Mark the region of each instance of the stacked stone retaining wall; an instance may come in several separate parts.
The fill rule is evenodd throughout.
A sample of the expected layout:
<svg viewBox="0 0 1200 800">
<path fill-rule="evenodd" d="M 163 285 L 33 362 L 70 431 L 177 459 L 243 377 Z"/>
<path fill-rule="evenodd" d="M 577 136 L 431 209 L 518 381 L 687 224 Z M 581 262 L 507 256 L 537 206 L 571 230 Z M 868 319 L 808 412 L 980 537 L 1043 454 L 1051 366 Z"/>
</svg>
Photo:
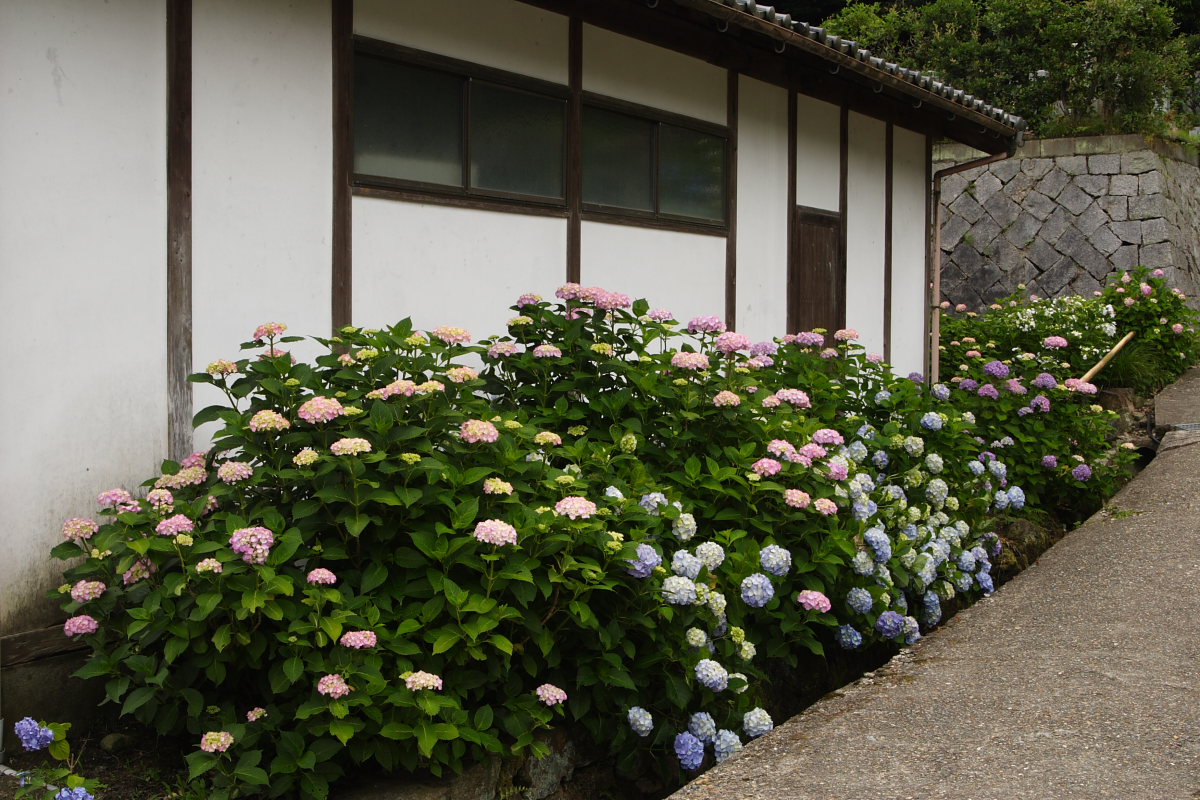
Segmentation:
<svg viewBox="0 0 1200 800">
<path fill-rule="evenodd" d="M 1018 289 L 1020 283 L 1041 296 L 1088 293 L 1099 288 L 1108 272 L 1140 265 L 1165 269 L 1170 285 L 1195 298 L 1200 287 L 1200 166 L 1196 154 L 1174 144 L 1132 135 L 1030 141 L 1011 158 L 945 177 L 941 183 L 941 223 L 942 299 L 976 309 Z M 978 152 L 952 144 L 935 149 L 934 171 L 979 157 Z"/>
</svg>

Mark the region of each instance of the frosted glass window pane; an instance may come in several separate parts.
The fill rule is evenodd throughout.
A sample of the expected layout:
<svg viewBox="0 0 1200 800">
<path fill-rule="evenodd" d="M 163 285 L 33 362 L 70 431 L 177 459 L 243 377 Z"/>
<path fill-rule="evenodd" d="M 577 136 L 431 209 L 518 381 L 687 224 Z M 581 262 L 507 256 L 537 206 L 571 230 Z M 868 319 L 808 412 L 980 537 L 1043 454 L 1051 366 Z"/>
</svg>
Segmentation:
<svg viewBox="0 0 1200 800">
<path fill-rule="evenodd" d="M 719 221 L 725 218 L 724 193 L 725 141 L 719 137 L 663 123 L 660 127 L 660 170 L 659 209 L 661 213 Z"/>
<path fill-rule="evenodd" d="M 481 189 L 560 199 L 564 197 L 564 159 L 565 101 L 476 81 L 471 85 L 470 128 L 471 187 Z"/>
<path fill-rule="evenodd" d="M 359 54 L 355 61 L 354 116 L 354 169 L 356 173 L 455 186 L 462 186 L 462 78 Z"/>
<path fill-rule="evenodd" d="M 653 211 L 653 168 L 652 164 L 653 122 L 586 106 L 583 111 L 582 155 L 583 159 L 583 182 L 582 189 L 584 202 L 630 209 Z"/>
</svg>

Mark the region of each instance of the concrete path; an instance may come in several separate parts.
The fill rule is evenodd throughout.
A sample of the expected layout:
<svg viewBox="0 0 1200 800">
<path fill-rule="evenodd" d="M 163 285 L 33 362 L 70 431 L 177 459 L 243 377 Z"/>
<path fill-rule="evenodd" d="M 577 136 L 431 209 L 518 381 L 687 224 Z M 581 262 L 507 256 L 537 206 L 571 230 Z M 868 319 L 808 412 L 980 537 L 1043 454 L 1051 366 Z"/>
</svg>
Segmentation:
<svg viewBox="0 0 1200 800">
<path fill-rule="evenodd" d="M 1048 551 L 1036 564 L 874 673 L 829 696 L 672 795 L 672 800 L 938 800 L 1186 800 L 1200 796 L 1200 431 L 1168 432 L 1154 461 L 1097 515 Z M 1161 396 L 1155 408 L 1158 426 L 1200 422 L 1200 370 L 1193 369 Z"/>
</svg>

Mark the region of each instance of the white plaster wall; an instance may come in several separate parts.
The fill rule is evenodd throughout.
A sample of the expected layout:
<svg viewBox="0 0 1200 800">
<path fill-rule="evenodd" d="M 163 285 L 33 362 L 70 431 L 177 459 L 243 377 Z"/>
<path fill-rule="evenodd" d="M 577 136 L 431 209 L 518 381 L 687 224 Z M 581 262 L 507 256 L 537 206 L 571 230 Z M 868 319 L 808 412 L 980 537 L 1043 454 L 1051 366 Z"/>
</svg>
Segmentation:
<svg viewBox="0 0 1200 800">
<path fill-rule="evenodd" d="M 585 24 L 583 28 L 583 86 L 584 90 L 720 124 L 727 124 L 727 72 L 723 69 L 685 55 Z"/>
<path fill-rule="evenodd" d="M 846 284 L 846 325 L 860 332 L 860 343 L 871 352 L 883 353 L 884 263 L 886 152 L 886 123 L 852 112 L 848 120 L 848 132 Z"/>
<path fill-rule="evenodd" d="M 55 622 L 57 606 L 44 593 L 60 583 L 63 563 L 49 559 L 48 550 L 60 541 L 62 521 L 72 516 L 95 517 L 97 492 L 122 485 L 131 488 L 153 474 L 166 449 L 165 249 L 165 10 L 160 0 L 46 0 L 0 5 L 0 323 L 5 369 L 0 395 L 8 414 L 0 465 L 0 636 Z"/>
<path fill-rule="evenodd" d="M 566 85 L 568 79 L 568 17 L 512 0 L 457 0 L 452 4 L 413 0 L 356 0 L 354 29 L 357 34 Z"/>
<path fill-rule="evenodd" d="M 669 309 L 683 322 L 700 315 L 715 315 L 723 318 L 725 313 L 725 263 L 726 241 L 724 237 L 668 231 L 596 222 L 583 222 L 581 232 L 581 281 L 586 285 L 596 285 L 637 298 L 646 298 L 652 308 L 660 307 Z"/>
<path fill-rule="evenodd" d="M 839 212 L 840 192 L 840 107 L 799 94 L 797 99 L 796 205 L 835 212 Z"/>
<path fill-rule="evenodd" d="M 296 335 L 328 335 L 331 326 L 332 112 L 331 15 L 328 0 L 204 0 L 193 5 L 193 357 L 197 371 L 217 358 L 241 358 L 238 347 L 262 321 L 281 321 Z M 196 408 L 220 401 L 222 396 L 209 386 L 197 385 Z M 297 343 L 285 347 L 302 359 L 321 351 L 314 343 Z M 206 443 L 209 433 L 197 431 L 197 444 Z"/>
<path fill-rule="evenodd" d="M 926 203 L 926 139 L 922 134 L 895 127 L 893 135 L 893 187 L 891 361 L 897 374 L 905 375 L 911 372 L 923 372 L 926 322 L 925 270 L 927 239 L 925 215 Z"/>
<path fill-rule="evenodd" d="M 565 281 L 566 245 L 566 219 L 487 211 L 356 196 L 353 201 L 353 322 L 359 326 L 382 327 L 411 316 L 415 326 L 426 330 L 443 324 L 466 327 L 476 339 L 506 332 L 505 321 L 515 314 L 508 308 L 521 293 L 533 291 L 548 297 Z"/>
<path fill-rule="evenodd" d="M 737 236 L 736 328 L 756 341 L 784 335 L 787 322 L 788 188 L 788 101 L 787 90 L 740 75 L 738 105 Z"/>
</svg>

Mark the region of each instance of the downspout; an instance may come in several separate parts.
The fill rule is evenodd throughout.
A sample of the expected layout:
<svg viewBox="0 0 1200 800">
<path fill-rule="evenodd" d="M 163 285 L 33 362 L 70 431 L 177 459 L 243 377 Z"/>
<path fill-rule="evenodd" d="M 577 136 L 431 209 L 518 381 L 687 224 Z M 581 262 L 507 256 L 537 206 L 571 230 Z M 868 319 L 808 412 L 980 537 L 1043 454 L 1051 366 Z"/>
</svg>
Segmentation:
<svg viewBox="0 0 1200 800">
<path fill-rule="evenodd" d="M 929 306 L 931 314 L 930 321 L 930 383 L 938 383 L 940 367 L 940 319 L 941 313 L 940 300 L 942 260 L 941 255 L 941 181 L 944 177 L 978 167 L 985 166 L 1011 157 L 1017 151 L 1015 142 L 1007 151 L 966 162 L 937 171 L 932 179 L 933 227 L 932 279 L 930 289 Z"/>
</svg>

